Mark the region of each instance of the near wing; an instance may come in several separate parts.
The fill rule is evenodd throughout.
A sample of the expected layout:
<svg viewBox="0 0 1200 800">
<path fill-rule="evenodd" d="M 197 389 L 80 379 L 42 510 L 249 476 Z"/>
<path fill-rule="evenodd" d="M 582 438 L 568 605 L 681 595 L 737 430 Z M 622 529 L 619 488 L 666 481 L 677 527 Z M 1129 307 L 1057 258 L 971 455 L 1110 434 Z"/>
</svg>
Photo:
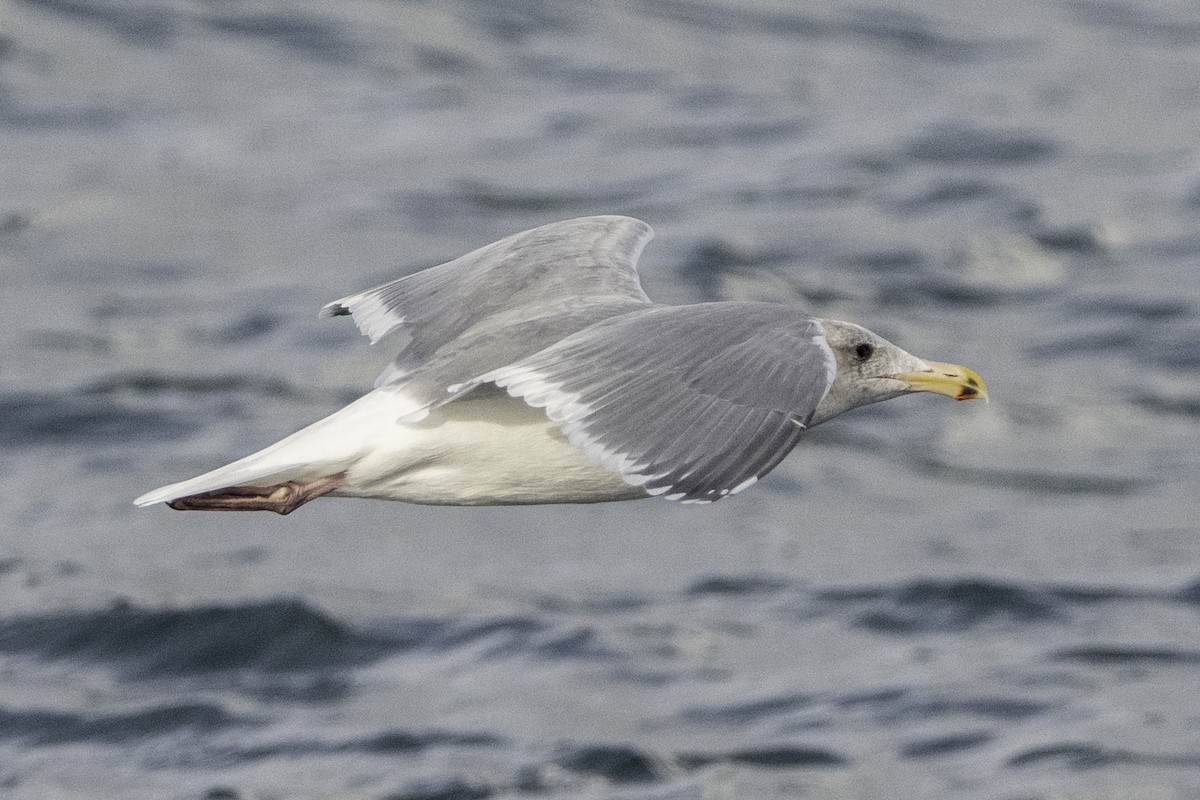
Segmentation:
<svg viewBox="0 0 1200 800">
<path fill-rule="evenodd" d="M 832 383 L 837 366 L 819 322 L 780 305 L 757 303 L 719 303 L 677 307 L 657 306 L 604 320 L 535 354 L 471 380 L 467 387 L 492 382 L 560 422 L 570 442 L 652 495 L 697 502 L 713 501 L 747 487 L 778 464 L 796 444 L 805 426 Z"/>
<path fill-rule="evenodd" d="M 594 216 L 554 223 L 510 236 L 452 261 L 325 305 L 320 316 L 349 315 L 372 343 L 403 326 L 412 336 L 395 361 L 376 381 L 377 386 L 402 380 L 405 375 L 426 364 L 439 349 L 466 334 L 485 334 L 513 324 L 553 316 L 596 304 L 650 303 L 640 285 L 635 262 L 654 233 L 646 223 L 624 216 Z"/>
</svg>

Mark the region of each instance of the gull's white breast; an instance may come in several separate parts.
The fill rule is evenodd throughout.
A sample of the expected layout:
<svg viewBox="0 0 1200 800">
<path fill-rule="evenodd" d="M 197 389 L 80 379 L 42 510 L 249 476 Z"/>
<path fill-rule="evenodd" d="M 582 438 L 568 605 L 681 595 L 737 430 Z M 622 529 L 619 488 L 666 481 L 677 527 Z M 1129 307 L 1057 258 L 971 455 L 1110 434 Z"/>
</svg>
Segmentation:
<svg viewBox="0 0 1200 800">
<path fill-rule="evenodd" d="M 332 424 L 345 413 L 349 426 L 333 424 L 319 434 L 343 438 L 341 443 L 328 442 L 335 449 L 357 439 L 357 453 L 347 467 L 344 484 L 331 494 L 338 496 L 369 497 L 424 504 L 475 505 L 548 503 L 587 503 L 646 497 L 645 490 L 627 484 L 618 474 L 596 463 L 568 442 L 558 423 L 551 421 L 543 412 L 488 386 L 439 408 L 420 421 L 396 423 L 396 408 L 369 395 L 326 420 Z"/>
</svg>

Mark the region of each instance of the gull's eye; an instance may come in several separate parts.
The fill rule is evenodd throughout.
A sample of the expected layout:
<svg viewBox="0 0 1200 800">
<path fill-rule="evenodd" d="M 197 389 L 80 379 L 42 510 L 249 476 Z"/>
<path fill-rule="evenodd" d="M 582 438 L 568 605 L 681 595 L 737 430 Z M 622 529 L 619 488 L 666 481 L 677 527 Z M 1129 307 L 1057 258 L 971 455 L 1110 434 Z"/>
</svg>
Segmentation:
<svg viewBox="0 0 1200 800">
<path fill-rule="evenodd" d="M 874 352 L 874 348 L 870 343 L 863 342 L 856 345 L 855 350 L 855 354 L 859 361 L 864 361 L 869 359 Z"/>
</svg>

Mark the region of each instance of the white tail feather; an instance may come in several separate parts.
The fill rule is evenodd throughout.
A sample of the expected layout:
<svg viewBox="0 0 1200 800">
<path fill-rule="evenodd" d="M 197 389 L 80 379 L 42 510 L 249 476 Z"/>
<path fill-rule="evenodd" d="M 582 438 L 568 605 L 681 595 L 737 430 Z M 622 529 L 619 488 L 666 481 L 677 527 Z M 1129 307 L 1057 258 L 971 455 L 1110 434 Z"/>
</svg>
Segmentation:
<svg viewBox="0 0 1200 800">
<path fill-rule="evenodd" d="M 267 486 L 291 480 L 307 481 L 348 470 L 369 448 L 372 437 L 395 426 L 397 417 L 415 413 L 414 404 L 394 389 L 381 389 L 368 394 L 337 412 L 257 452 L 194 478 L 161 487 L 138 497 L 133 504 L 143 507 L 201 493 L 238 486 Z"/>
<path fill-rule="evenodd" d="M 292 464 L 283 466 L 258 463 L 265 450 L 191 479 L 164 486 L 142 495 L 133 501 L 135 506 L 142 507 L 203 493 L 236 486 L 271 485 L 301 478 L 300 473 L 309 471 L 309 465 Z"/>
</svg>

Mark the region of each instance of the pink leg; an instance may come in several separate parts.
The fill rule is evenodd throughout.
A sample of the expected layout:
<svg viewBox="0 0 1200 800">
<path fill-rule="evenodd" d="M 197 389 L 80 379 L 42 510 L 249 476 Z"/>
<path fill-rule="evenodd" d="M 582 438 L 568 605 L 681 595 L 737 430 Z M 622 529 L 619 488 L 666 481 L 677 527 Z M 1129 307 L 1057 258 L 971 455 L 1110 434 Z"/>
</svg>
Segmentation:
<svg viewBox="0 0 1200 800">
<path fill-rule="evenodd" d="M 281 484 L 266 486 L 236 486 L 174 499 L 167 504 L 177 510 L 215 510 L 238 511 L 269 510 L 285 516 L 302 505 L 339 487 L 343 481 L 346 474 L 340 473 L 335 475 L 326 476 L 307 483 L 288 481 Z"/>
</svg>

